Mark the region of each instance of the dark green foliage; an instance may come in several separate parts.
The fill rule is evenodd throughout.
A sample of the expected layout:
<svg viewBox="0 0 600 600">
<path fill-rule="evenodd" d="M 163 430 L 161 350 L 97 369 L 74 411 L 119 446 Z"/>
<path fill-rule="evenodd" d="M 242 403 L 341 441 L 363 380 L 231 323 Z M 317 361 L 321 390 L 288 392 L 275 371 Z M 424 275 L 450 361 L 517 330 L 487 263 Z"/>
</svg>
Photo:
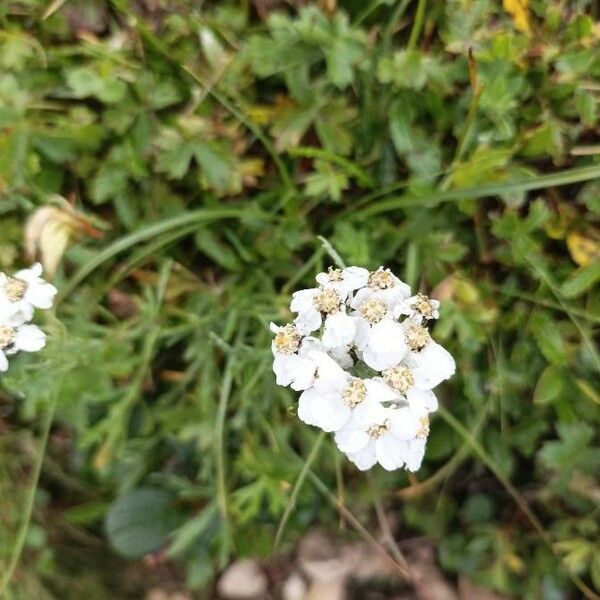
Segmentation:
<svg viewBox="0 0 600 600">
<path fill-rule="evenodd" d="M 422 23 L 412 3 L 340 1 L 330 14 L 313 1 L 298 9 L 282 2 L 266 16 L 250 2 L 9 1 L 0 3 L 0 270 L 20 267 L 23 230 L 28 217 L 47 205 L 56 208 L 51 227 L 28 230 L 39 247 L 61 261 L 55 280 L 62 292 L 55 318 L 45 324 L 53 339 L 43 355 L 18 357 L 2 380 L 0 425 L 31 427 L 57 396 L 56 441 L 48 450 L 61 476 L 50 480 L 38 507 L 61 523 L 107 539 L 123 556 L 136 557 L 157 550 L 183 568 L 190 587 L 203 588 L 233 555 L 269 555 L 295 481 L 318 435 L 295 418 L 295 394 L 275 386 L 271 365 L 269 321 L 285 322 L 290 292 L 311 285 L 315 273 L 332 263 L 317 236 L 325 236 L 348 264 L 391 267 L 415 288 L 434 289 L 444 308 L 433 335 L 457 357 L 458 373 L 440 392 L 440 401 L 464 428 L 436 415 L 418 492 L 404 494 L 412 483 L 405 473 L 374 473 L 386 506 L 402 513 L 402 536 L 426 534 L 435 541 L 443 568 L 520 599 L 557 598 L 574 590 L 573 575 L 590 587 L 600 585 L 597 431 L 600 415 L 598 330 L 600 323 L 600 165 L 597 142 L 600 69 L 598 10 L 593 2 L 530 2 L 527 30 L 495 1 L 469 0 L 427 3 Z M 335 497 L 343 481 L 346 507 L 372 532 L 376 527 L 369 482 L 325 442 L 311 468 Z M 282 539 L 286 549 L 314 524 L 335 528 L 338 514 L 310 475 L 301 487 Z M 63 549 L 59 543 L 31 538 L 22 564 L 56 588 Z M 13 539 L 23 490 L 16 485 L 10 510 L 0 514 L 0 539 Z M 21 482 L 12 445 L 0 456 L 0 482 Z M 512 490 L 540 519 L 542 531 L 519 510 Z M 0 542 L 0 565 L 8 562 L 11 542 Z M 81 567 L 87 574 L 103 567 L 91 561 Z"/>
</svg>

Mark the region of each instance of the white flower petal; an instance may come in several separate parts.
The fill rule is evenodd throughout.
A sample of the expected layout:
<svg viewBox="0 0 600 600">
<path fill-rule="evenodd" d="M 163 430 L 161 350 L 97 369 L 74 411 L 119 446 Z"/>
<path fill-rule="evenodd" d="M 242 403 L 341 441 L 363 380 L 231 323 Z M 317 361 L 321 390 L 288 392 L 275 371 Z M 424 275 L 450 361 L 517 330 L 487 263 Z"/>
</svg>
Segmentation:
<svg viewBox="0 0 600 600">
<path fill-rule="evenodd" d="M 24 269 L 17 272 L 14 276 L 15 278 L 30 282 L 34 281 L 40 278 L 43 272 L 42 263 L 36 262 L 28 269 Z"/>
<path fill-rule="evenodd" d="M 403 407 L 395 410 L 390 409 L 392 414 L 390 421 L 390 433 L 399 440 L 409 440 L 415 438 L 422 425 L 417 415 L 414 415 L 412 411 L 407 407 Z"/>
<path fill-rule="evenodd" d="M 398 398 L 398 393 L 392 388 L 381 380 L 373 379 L 365 379 L 364 381 L 369 399 L 381 402 L 387 402 L 395 400 Z"/>
<path fill-rule="evenodd" d="M 276 384 L 285 387 L 290 385 L 291 381 L 290 374 L 288 368 L 288 362 L 291 357 L 288 355 L 276 354 L 274 358 L 273 365 L 273 370 L 276 376 Z"/>
<path fill-rule="evenodd" d="M 318 291 L 317 287 L 298 291 L 293 293 L 291 302 L 290 307 L 291 311 L 296 313 L 305 311 L 310 308 L 314 306 L 313 302 L 314 298 Z"/>
<path fill-rule="evenodd" d="M 292 356 L 290 361 L 288 363 L 288 369 L 290 374 L 291 388 L 297 391 L 305 390 L 312 386 L 314 382 L 317 366 L 315 362 L 309 359 L 298 356 Z"/>
<path fill-rule="evenodd" d="M 1 349 L 0 351 L 0 372 L 5 372 L 8 370 L 9 366 L 8 360 L 5 354 Z"/>
<path fill-rule="evenodd" d="M 356 332 L 356 323 L 357 319 L 342 312 L 337 312 L 326 317 L 324 333 L 322 339 L 324 346 L 328 348 L 335 348 L 349 345 L 353 342 Z"/>
<path fill-rule="evenodd" d="M 314 398 L 318 396 L 318 392 L 314 388 L 310 388 L 302 393 L 299 398 L 297 414 L 302 421 L 309 425 L 317 426 L 318 424 L 313 414 L 312 409 Z"/>
<path fill-rule="evenodd" d="M 365 286 L 368 282 L 369 272 L 368 270 L 360 267 L 353 266 L 343 269 L 342 274 L 344 279 L 344 283 L 347 285 L 349 292 Z"/>
<path fill-rule="evenodd" d="M 320 328 L 322 323 L 322 317 L 320 312 L 313 306 L 302 312 L 300 312 L 294 321 L 294 324 L 301 335 L 306 335 Z"/>
<path fill-rule="evenodd" d="M 438 409 L 438 401 L 433 391 L 429 390 L 423 390 L 412 387 L 406 394 L 406 398 L 413 413 L 419 416 L 423 416 Z"/>
<path fill-rule="evenodd" d="M 415 385 L 420 388 L 425 389 L 430 389 L 436 386 L 444 380 L 448 379 L 455 373 L 456 367 L 455 362 L 451 354 L 444 348 L 436 342 L 431 341 L 420 351 L 411 355 L 411 360 L 415 366 L 413 373 L 415 378 Z"/>
<path fill-rule="evenodd" d="M 357 452 L 347 454 L 348 459 L 354 463 L 360 471 L 365 471 L 376 465 L 377 460 L 375 452 L 375 444 L 371 439 L 368 444 L 364 448 Z"/>
<path fill-rule="evenodd" d="M 311 411 L 315 419 L 317 425 L 326 432 L 334 432 L 340 430 L 346 423 L 350 416 L 350 409 L 341 402 L 341 397 L 333 398 L 330 396 L 323 396 L 311 402 Z"/>
<path fill-rule="evenodd" d="M 426 439 L 416 438 L 409 443 L 410 448 L 406 456 L 406 467 L 409 471 L 414 472 L 420 468 L 424 456 L 426 445 Z"/>
<path fill-rule="evenodd" d="M 377 460 L 382 467 L 388 471 L 392 471 L 403 466 L 404 462 L 404 456 L 406 452 L 406 442 L 395 439 L 392 435 L 386 435 L 375 441 L 375 451 Z"/>
<path fill-rule="evenodd" d="M 24 297 L 25 301 L 30 303 L 34 306 L 41 309 L 49 309 L 53 305 L 54 299 L 58 291 L 56 287 L 49 283 L 42 282 L 32 284 L 27 290 Z"/>
<path fill-rule="evenodd" d="M 345 426 L 336 432 L 334 438 L 337 445 L 340 450 L 345 453 L 353 453 L 358 452 L 364 448 L 368 444 L 370 440 L 369 436 L 365 430 L 361 428 L 351 419 Z"/>
<path fill-rule="evenodd" d="M 15 348 L 29 352 L 36 352 L 42 349 L 46 343 L 46 336 L 36 325 L 23 325 L 17 329 L 14 340 Z"/>
</svg>

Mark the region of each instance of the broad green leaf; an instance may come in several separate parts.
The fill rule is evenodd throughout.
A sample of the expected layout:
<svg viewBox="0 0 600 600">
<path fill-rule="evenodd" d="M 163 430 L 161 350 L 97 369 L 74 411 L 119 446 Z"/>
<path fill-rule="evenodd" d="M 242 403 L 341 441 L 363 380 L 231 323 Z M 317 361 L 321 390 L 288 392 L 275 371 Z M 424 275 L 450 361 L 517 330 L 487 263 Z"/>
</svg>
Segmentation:
<svg viewBox="0 0 600 600">
<path fill-rule="evenodd" d="M 168 537 L 181 522 L 181 515 L 175 510 L 174 505 L 175 498 L 171 493 L 159 488 L 139 488 L 117 498 L 111 506 L 107 514 L 105 523 L 107 535 L 112 546 L 118 553 L 128 558 L 139 558 L 149 553 L 157 550 L 167 542 Z"/>
</svg>

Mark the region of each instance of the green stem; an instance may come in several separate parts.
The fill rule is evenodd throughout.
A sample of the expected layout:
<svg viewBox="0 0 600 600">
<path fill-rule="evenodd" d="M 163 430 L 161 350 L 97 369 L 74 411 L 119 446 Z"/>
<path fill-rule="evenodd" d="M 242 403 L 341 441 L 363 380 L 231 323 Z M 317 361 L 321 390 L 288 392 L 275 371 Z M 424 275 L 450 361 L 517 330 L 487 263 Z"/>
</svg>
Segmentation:
<svg viewBox="0 0 600 600">
<path fill-rule="evenodd" d="M 44 417 L 42 425 L 42 433 L 39 452 L 34 467 L 32 484 L 25 500 L 25 505 L 23 519 L 19 529 L 9 565 L 0 580 L 0 598 L 4 597 L 5 593 L 17 567 L 24 548 L 33 512 L 35 502 L 35 498 L 41 473 L 43 461 L 45 454 L 59 394 L 57 393 L 53 399 Z"/>
<path fill-rule="evenodd" d="M 290 497 L 288 501 L 283 515 L 278 527 L 271 554 L 275 554 L 279 546 L 288 521 L 296 504 L 297 498 L 301 490 L 312 465 L 316 459 L 319 451 L 326 436 L 326 433 L 322 431 L 319 434 L 314 443 L 309 455 L 304 463 L 300 472 L 296 480 Z"/>
<path fill-rule="evenodd" d="M 425 15 L 426 0 L 419 0 L 415 17 L 415 19 L 407 46 L 407 50 L 411 51 L 415 49 L 423 24 Z"/>
</svg>

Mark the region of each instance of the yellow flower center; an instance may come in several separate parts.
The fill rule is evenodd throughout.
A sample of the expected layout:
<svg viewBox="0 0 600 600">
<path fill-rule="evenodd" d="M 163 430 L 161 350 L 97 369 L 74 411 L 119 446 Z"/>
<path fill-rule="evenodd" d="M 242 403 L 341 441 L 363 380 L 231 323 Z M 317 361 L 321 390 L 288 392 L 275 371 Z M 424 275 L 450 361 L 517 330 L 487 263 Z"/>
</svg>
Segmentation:
<svg viewBox="0 0 600 600">
<path fill-rule="evenodd" d="M 406 365 L 399 365 L 394 367 L 387 369 L 382 372 L 383 378 L 385 382 L 404 395 L 414 384 L 414 377 L 411 370 Z"/>
<path fill-rule="evenodd" d="M 351 408 L 354 408 L 364 400 L 366 396 L 366 387 L 363 381 L 359 379 L 354 379 L 342 393 L 342 397 L 345 405 Z"/>
<path fill-rule="evenodd" d="M 370 299 L 362 304 L 359 309 L 359 311 L 363 318 L 371 324 L 375 324 L 381 321 L 387 313 L 387 307 L 385 303 L 376 299 Z"/>
<path fill-rule="evenodd" d="M 330 266 L 328 269 L 328 280 L 331 282 L 338 282 L 343 281 L 343 277 L 341 269 L 337 268 L 334 268 Z"/>
<path fill-rule="evenodd" d="M 0 326 L 0 349 L 5 349 L 9 347 L 13 344 L 15 337 L 16 332 L 14 328 L 5 326 Z"/>
<path fill-rule="evenodd" d="M 418 293 L 415 299 L 411 305 L 419 314 L 426 318 L 430 318 L 433 313 L 433 308 L 430 299 L 425 294 Z"/>
<path fill-rule="evenodd" d="M 320 291 L 313 299 L 314 306 L 321 312 L 325 314 L 329 314 L 337 312 L 339 310 L 342 303 L 341 299 L 337 292 L 333 289 L 325 288 Z"/>
<path fill-rule="evenodd" d="M 417 431 L 416 436 L 419 439 L 424 439 L 428 436 L 430 429 L 430 422 L 428 416 L 424 416 L 420 418 L 421 428 Z"/>
<path fill-rule="evenodd" d="M 301 341 L 301 336 L 293 324 L 287 324 L 276 333 L 274 340 L 274 345 L 277 351 L 284 354 L 293 354 L 298 351 Z"/>
<path fill-rule="evenodd" d="M 389 419 L 387 419 L 381 424 L 376 424 L 369 427 L 367 431 L 368 434 L 371 439 L 378 439 L 382 437 L 389 431 L 390 423 Z"/>
<path fill-rule="evenodd" d="M 21 300 L 24 296 L 28 286 L 27 282 L 17 278 L 12 277 L 8 277 L 7 281 L 5 284 L 4 288 L 7 296 L 11 302 L 15 302 Z"/>
<path fill-rule="evenodd" d="M 389 270 L 378 269 L 378 270 L 370 273 L 368 280 L 368 286 L 372 289 L 388 289 L 394 287 L 394 278 L 392 274 Z"/>
<path fill-rule="evenodd" d="M 405 334 L 407 344 L 412 351 L 420 351 L 431 339 L 428 331 L 420 325 L 412 324 L 407 327 Z"/>
</svg>

